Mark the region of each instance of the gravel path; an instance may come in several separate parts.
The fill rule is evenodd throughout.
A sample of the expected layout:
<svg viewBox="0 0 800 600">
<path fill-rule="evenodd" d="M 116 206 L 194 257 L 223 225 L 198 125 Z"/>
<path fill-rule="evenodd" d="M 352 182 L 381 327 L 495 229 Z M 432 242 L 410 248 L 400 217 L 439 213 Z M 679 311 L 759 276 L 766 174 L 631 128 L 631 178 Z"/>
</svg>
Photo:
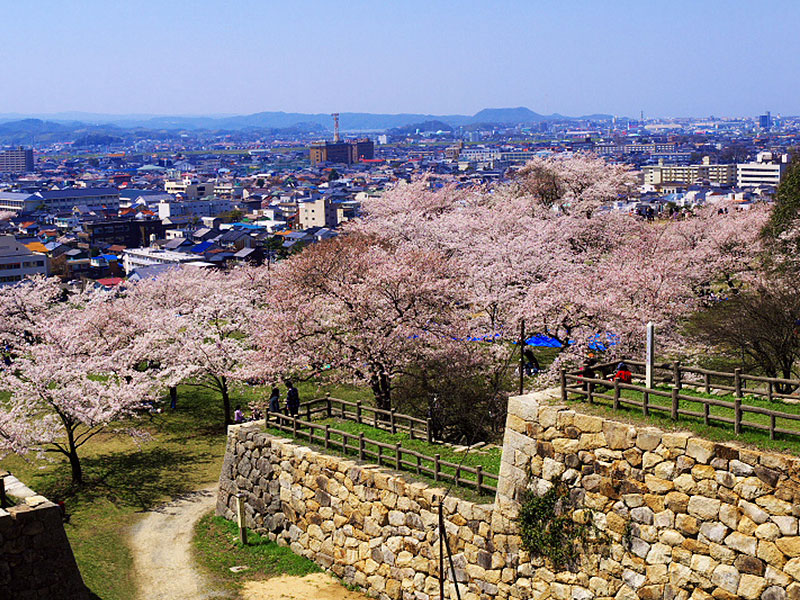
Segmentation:
<svg viewBox="0 0 800 600">
<path fill-rule="evenodd" d="M 211 589 L 205 579 L 195 568 L 191 551 L 191 542 L 195 523 L 215 506 L 216 498 L 216 487 L 183 495 L 166 504 L 147 512 L 140 522 L 132 528 L 130 540 L 135 572 L 139 588 L 139 599 L 144 600 L 199 600 L 230 597 L 227 593 Z"/>
</svg>

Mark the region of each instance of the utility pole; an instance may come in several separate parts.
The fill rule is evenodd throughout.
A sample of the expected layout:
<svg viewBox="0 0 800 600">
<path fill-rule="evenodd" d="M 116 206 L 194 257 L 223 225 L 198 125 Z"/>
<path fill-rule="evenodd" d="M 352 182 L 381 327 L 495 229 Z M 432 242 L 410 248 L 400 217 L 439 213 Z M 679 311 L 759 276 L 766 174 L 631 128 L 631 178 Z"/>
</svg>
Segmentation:
<svg viewBox="0 0 800 600">
<path fill-rule="evenodd" d="M 654 325 L 652 322 L 648 322 L 646 328 L 646 387 L 649 389 L 653 387 L 654 369 Z"/>
</svg>

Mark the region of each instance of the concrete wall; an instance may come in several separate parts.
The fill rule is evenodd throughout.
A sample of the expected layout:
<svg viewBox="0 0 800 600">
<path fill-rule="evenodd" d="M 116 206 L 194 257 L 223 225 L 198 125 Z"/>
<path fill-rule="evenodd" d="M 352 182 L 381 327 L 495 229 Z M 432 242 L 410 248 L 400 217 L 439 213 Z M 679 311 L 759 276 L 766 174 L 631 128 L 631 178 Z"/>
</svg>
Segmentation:
<svg viewBox="0 0 800 600">
<path fill-rule="evenodd" d="M 638 427 L 552 405 L 552 392 L 514 398 L 510 401 L 498 492 L 494 505 L 479 505 L 449 497 L 445 505 L 446 528 L 466 600 L 481 598 L 542 599 L 758 599 L 763 600 L 800 599 L 800 460 L 788 456 L 714 443 L 688 434 Z M 424 600 L 438 598 L 438 543 L 434 498 L 442 491 L 417 483 L 410 484 L 388 470 L 320 454 L 261 432 L 257 427 L 231 427 L 220 485 L 217 513 L 233 519 L 237 491 L 245 494 L 248 526 L 262 531 L 381 598 Z M 560 478 L 608 539 L 599 551 L 583 553 L 580 569 L 555 570 L 552 565 L 521 550 L 514 521 L 521 491 L 532 489 L 541 494 Z"/>
<path fill-rule="evenodd" d="M 11 507 L 5 510 L 0 509 L 0 598 L 20 600 L 81 600 L 89 598 L 89 594 L 83 583 L 63 526 L 60 508 L 39 495 L 26 498 L 26 504 Z"/>
</svg>

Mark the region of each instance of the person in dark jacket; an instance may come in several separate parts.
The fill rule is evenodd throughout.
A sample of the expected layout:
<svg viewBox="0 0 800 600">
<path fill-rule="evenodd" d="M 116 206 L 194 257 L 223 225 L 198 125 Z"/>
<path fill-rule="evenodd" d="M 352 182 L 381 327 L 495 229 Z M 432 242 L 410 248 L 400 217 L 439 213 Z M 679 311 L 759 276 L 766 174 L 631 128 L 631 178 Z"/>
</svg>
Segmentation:
<svg viewBox="0 0 800 600">
<path fill-rule="evenodd" d="M 270 413 L 280 413 L 280 393 L 277 385 L 273 385 L 270 396 L 268 400 L 268 409 Z"/>
<path fill-rule="evenodd" d="M 299 407 L 300 403 L 299 394 L 292 381 L 286 381 L 287 388 L 286 405 L 287 413 L 289 416 L 296 417 L 299 413 Z"/>
</svg>

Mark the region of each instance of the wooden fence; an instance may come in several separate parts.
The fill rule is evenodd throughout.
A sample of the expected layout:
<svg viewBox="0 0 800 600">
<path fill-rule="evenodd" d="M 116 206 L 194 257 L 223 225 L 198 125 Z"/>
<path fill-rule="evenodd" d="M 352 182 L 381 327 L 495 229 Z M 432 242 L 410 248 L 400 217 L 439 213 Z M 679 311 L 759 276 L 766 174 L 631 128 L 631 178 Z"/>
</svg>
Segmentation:
<svg viewBox="0 0 800 600">
<path fill-rule="evenodd" d="M 267 412 L 266 417 L 267 426 L 291 434 L 294 439 L 303 439 L 328 449 L 338 450 L 344 454 L 357 456 L 359 460 L 373 462 L 379 465 L 430 477 L 437 482 L 450 482 L 461 487 L 471 488 L 480 494 L 496 494 L 498 475 L 483 471 L 481 466 L 471 467 L 442 460 L 439 453 L 429 456 L 403 447 L 401 443 L 389 444 L 367 438 L 363 433 L 355 434 L 343 431 L 305 419 Z M 315 414 L 314 410 L 307 406 L 306 414 Z M 495 485 L 490 485 L 486 479 L 494 481 Z M 323 406 L 325 413 L 327 415 L 327 406 Z M 395 414 L 396 418 L 407 416 Z"/>
<path fill-rule="evenodd" d="M 778 393 L 775 388 L 779 384 L 795 387 L 800 386 L 800 380 L 792 380 L 745 375 L 738 368 L 732 373 L 682 366 L 678 362 L 657 364 L 654 373 L 654 382 L 670 385 L 670 390 L 648 388 L 643 385 L 623 383 L 602 378 L 605 374 L 614 372 L 617 362 L 592 365 L 593 370 L 600 373 L 602 377 L 586 378 L 579 371 L 569 373 L 563 368 L 561 372 L 561 386 L 562 400 L 566 402 L 570 393 L 584 397 L 589 404 L 601 400 L 610 401 L 615 410 L 625 405 L 640 408 L 643 415 L 648 416 L 652 410 L 667 413 L 676 421 L 681 416 L 701 418 L 706 426 L 715 421 L 733 425 L 735 434 L 741 433 L 742 426 L 768 432 L 772 440 L 776 434 L 800 436 L 800 427 L 790 429 L 778 427 L 775 419 L 783 419 L 793 422 L 800 421 L 800 415 L 747 404 L 747 396 L 763 398 L 772 401 L 799 397 L 784 393 Z M 732 391 L 733 401 L 703 397 L 682 393 L 685 388 L 695 389 L 709 394 L 714 390 Z M 635 377 L 643 377 L 645 364 L 641 361 L 625 360 Z M 746 421 L 743 417 L 748 413 L 766 415 L 769 419 L 769 424 Z M 702 412 L 680 407 L 681 400 L 702 404 Z M 725 408 L 732 411 L 732 417 L 709 413 L 712 406 Z M 627 390 L 641 393 L 641 400 L 623 397 L 621 392 Z M 651 402 L 652 398 L 670 399 L 668 405 Z"/>
<path fill-rule="evenodd" d="M 311 421 L 319 415 L 328 418 L 338 418 L 372 426 L 395 434 L 399 432 L 408 433 L 411 439 L 421 439 L 430 442 L 434 441 L 433 428 L 430 419 L 421 419 L 400 413 L 393 410 L 383 410 L 357 402 L 346 401 L 329 397 L 304 402 L 300 404 L 299 415 L 305 416 L 306 421 Z"/>
</svg>

